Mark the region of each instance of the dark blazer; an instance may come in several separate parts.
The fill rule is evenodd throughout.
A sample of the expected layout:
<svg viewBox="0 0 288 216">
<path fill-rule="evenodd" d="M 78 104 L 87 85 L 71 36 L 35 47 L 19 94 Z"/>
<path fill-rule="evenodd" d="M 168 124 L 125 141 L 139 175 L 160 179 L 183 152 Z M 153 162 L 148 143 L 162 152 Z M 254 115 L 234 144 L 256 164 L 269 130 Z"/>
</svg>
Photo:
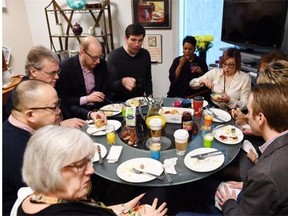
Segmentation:
<svg viewBox="0 0 288 216">
<path fill-rule="evenodd" d="M 65 105 L 70 112 L 72 117 L 76 117 L 86 119 L 87 115 L 90 110 L 97 109 L 104 105 L 106 103 L 96 103 L 95 105 L 91 106 L 84 105 L 80 106 L 80 97 L 88 95 L 87 94 L 83 74 L 79 59 L 79 55 L 77 55 L 64 60 L 60 64 L 61 72 L 59 75 L 59 79 L 56 84 L 56 89 L 59 97 Z M 105 60 L 101 60 L 99 64 L 93 69 L 93 71 L 95 78 L 95 86 L 92 90 L 103 92 L 107 97 L 108 93 L 108 85 L 107 68 L 107 64 Z"/>
<path fill-rule="evenodd" d="M 288 215 L 288 144 L 288 132 L 272 142 L 260 157 L 258 161 L 252 169 L 248 172 L 247 179 L 244 183 L 243 191 L 243 195 L 239 204 L 239 206 L 235 200 L 230 200 L 226 201 L 222 208 L 224 215 Z"/>
</svg>

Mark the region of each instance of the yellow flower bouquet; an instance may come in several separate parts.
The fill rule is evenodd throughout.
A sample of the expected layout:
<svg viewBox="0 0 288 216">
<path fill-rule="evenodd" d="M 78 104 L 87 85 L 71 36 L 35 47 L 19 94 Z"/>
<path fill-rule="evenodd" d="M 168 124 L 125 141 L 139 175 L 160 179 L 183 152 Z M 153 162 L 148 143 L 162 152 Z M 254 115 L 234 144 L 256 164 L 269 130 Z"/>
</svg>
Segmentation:
<svg viewBox="0 0 288 216">
<path fill-rule="evenodd" d="M 196 46 L 196 50 L 199 52 L 205 52 L 213 46 L 212 40 L 213 42 L 214 38 L 212 35 L 204 35 L 202 36 L 196 35 L 194 36 L 197 42 Z"/>
</svg>

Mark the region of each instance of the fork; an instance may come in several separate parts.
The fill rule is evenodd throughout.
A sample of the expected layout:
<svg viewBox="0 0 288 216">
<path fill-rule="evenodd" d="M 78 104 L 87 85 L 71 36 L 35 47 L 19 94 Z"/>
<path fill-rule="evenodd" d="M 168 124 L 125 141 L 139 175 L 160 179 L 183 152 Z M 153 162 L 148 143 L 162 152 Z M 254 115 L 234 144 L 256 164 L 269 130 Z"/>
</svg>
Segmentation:
<svg viewBox="0 0 288 216">
<path fill-rule="evenodd" d="M 137 174 L 145 174 L 155 177 L 160 180 L 164 180 L 164 176 L 160 176 L 150 173 L 138 170 L 139 169 L 133 168 L 132 167 L 132 172 L 133 172 Z"/>
<path fill-rule="evenodd" d="M 205 155 L 200 155 L 202 154 L 196 155 L 196 157 L 198 160 L 203 160 L 208 157 L 211 157 L 223 154 L 222 152 L 215 152 L 217 153 L 213 153 Z"/>
<path fill-rule="evenodd" d="M 170 176 L 166 171 L 164 165 L 163 167 L 164 173 L 169 183 L 170 182 L 171 184 L 172 180 Z"/>
</svg>

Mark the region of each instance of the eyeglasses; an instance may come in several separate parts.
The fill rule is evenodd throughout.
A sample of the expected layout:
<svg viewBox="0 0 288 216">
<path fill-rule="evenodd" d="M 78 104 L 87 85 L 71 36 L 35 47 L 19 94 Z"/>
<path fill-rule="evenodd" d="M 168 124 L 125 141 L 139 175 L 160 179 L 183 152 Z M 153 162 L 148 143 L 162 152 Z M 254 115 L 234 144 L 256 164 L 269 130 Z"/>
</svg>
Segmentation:
<svg viewBox="0 0 288 216">
<path fill-rule="evenodd" d="M 43 110 L 48 109 L 49 109 L 56 113 L 60 108 L 61 100 L 62 99 L 58 99 L 58 100 L 57 104 L 53 107 L 34 107 L 27 109 L 29 110 L 30 109 L 34 110 L 41 109 L 45 109 Z"/>
<path fill-rule="evenodd" d="M 234 63 L 230 63 L 226 64 L 228 63 L 223 63 L 222 65 L 223 67 L 227 67 L 228 65 L 228 68 L 232 68 L 236 65 Z"/>
<path fill-rule="evenodd" d="M 103 57 L 103 55 L 99 56 L 101 57 L 95 56 L 91 56 L 87 51 L 83 50 L 83 52 L 85 52 L 92 60 L 93 61 L 101 60 Z"/>
<path fill-rule="evenodd" d="M 93 164 L 93 156 L 89 156 L 85 158 L 80 162 L 82 163 L 77 164 L 73 164 L 66 166 L 69 167 L 76 168 L 77 172 L 78 173 L 82 173 L 87 169 L 88 165 L 92 166 L 94 169 Z"/>
<path fill-rule="evenodd" d="M 55 76 L 60 74 L 61 70 L 60 68 L 58 71 L 47 72 L 43 70 L 42 71 L 46 73 L 48 75 L 52 77 L 56 77 Z"/>
</svg>

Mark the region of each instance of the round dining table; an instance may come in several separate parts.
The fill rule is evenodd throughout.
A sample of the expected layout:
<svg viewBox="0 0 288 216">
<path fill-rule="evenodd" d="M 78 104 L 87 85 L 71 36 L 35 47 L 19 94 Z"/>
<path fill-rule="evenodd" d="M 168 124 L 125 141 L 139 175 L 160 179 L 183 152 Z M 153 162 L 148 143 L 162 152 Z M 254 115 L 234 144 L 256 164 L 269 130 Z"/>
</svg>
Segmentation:
<svg viewBox="0 0 288 216">
<path fill-rule="evenodd" d="M 163 180 L 155 179 L 145 182 L 137 183 L 125 181 L 118 177 L 117 173 L 117 169 L 120 164 L 128 160 L 136 158 L 151 158 L 149 150 L 147 149 L 136 148 L 127 144 L 120 139 L 119 134 L 121 128 L 117 130 L 116 142 L 115 146 L 123 146 L 122 152 L 117 162 L 113 163 L 109 163 L 106 159 L 107 156 L 111 147 L 107 143 L 105 135 L 99 136 L 95 136 L 91 135 L 91 137 L 95 143 L 99 143 L 105 146 L 108 152 L 104 158 L 104 163 L 94 162 L 95 174 L 101 177 L 114 182 L 131 185 L 152 187 L 181 185 L 205 178 L 221 170 L 229 164 L 237 155 L 241 148 L 242 139 L 238 141 L 240 142 L 232 145 L 225 144 L 214 139 L 212 148 L 224 150 L 223 153 L 225 157 L 224 163 L 218 168 L 212 171 L 206 172 L 198 172 L 190 170 L 184 163 L 185 156 L 180 156 L 176 154 L 175 148 L 168 148 L 161 151 L 159 162 L 163 163 L 165 159 L 178 158 L 175 167 L 177 174 L 169 174 L 173 182 L 169 182 L 166 178 Z M 203 139 L 201 135 L 201 130 L 199 130 L 197 135 L 193 136 L 193 139 L 188 144 L 186 154 L 195 149 L 203 147 Z M 163 106 L 172 108 L 175 98 L 163 98 Z M 181 124 L 167 123 L 165 127 L 171 127 L 174 129 L 181 128 Z M 234 125 L 232 118 L 229 122 L 225 122 L 226 125 Z M 121 120 L 122 117 L 120 113 L 114 118 Z M 198 125 L 201 124 L 201 119 L 195 120 Z M 213 122 L 213 127 L 224 123 L 217 123 Z M 81 129 L 86 132 L 88 126 L 85 126 Z"/>
</svg>

